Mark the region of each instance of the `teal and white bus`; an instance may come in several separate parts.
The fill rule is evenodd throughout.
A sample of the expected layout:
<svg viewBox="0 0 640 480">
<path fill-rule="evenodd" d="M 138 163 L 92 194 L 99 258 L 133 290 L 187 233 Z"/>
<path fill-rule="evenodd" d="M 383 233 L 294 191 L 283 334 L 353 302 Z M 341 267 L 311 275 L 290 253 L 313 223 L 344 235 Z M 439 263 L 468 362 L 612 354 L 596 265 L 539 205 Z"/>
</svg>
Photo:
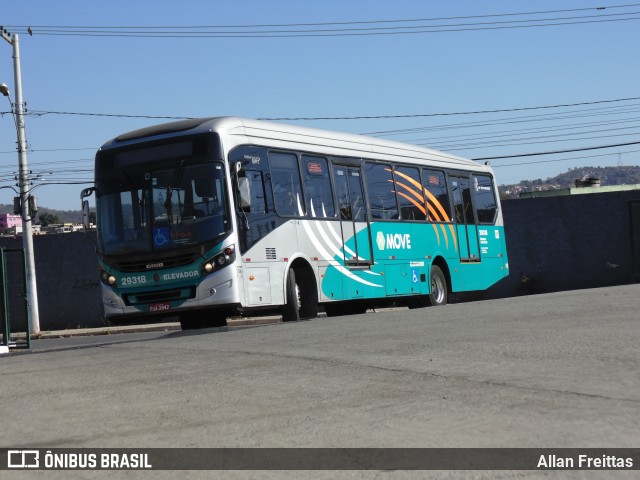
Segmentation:
<svg viewBox="0 0 640 480">
<path fill-rule="evenodd" d="M 95 158 L 95 186 L 82 192 L 83 198 L 95 192 L 99 265 L 105 316 L 113 320 L 153 315 L 178 316 L 184 329 L 224 324 L 229 315 L 279 310 L 285 321 L 316 317 L 320 306 L 328 316 L 363 312 L 368 308 L 393 304 L 412 307 L 446 304 L 451 293 L 484 290 L 509 274 L 502 214 L 492 167 L 430 149 L 363 136 L 233 117 L 223 117 L 173 122 L 126 133 L 104 144 Z"/>
</svg>

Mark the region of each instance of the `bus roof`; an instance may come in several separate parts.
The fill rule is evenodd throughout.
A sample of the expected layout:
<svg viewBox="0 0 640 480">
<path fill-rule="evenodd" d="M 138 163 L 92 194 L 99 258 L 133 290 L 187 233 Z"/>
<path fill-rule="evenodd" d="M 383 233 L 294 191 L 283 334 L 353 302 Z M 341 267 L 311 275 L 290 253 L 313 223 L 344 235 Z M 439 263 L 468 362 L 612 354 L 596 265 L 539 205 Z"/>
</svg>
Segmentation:
<svg viewBox="0 0 640 480">
<path fill-rule="evenodd" d="M 410 161 L 423 161 L 427 164 L 435 164 L 477 170 L 488 170 L 488 168 L 468 159 L 442 152 L 410 144 L 380 139 L 357 134 L 338 132 L 268 121 L 234 117 L 213 117 L 207 118 L 193 119 L 161 124 L 125 133 L 104 144 L 101 150 L 130 146 L 143 141 L 156 140 L 189 134 L 205 133 L 213 131 L 228 139 L 227 143 L 232 143 L 231 147 L 242 144 L 294 149 L 329 155 L 367 158 L 381 160 Z"/>
</svg>

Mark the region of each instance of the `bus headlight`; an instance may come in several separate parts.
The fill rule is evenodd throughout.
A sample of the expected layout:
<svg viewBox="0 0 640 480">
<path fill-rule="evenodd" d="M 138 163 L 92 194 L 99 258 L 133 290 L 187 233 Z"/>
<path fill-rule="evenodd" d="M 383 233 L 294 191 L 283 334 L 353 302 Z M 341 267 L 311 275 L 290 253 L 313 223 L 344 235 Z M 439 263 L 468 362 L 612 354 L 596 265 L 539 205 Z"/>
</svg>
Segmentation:
<svg viewBox="0 0 640 480">
<path fill-rule="evenodd" d="M 111 286 L 116 284 L 116 280 L 115 276 L 112 275 L 105 271 L 102 271 L 101 276 L 101 280 L 106 284 L 111 285 Z"/>
<path fill-rule="evenodd" d="M 217 254 L 202 265 L 202 269 L 205 274 L 209 274 L 216 270 L 218 270 L 234 262 L 235 260 L 235 245 L 230 245 Z"/>
</svg>

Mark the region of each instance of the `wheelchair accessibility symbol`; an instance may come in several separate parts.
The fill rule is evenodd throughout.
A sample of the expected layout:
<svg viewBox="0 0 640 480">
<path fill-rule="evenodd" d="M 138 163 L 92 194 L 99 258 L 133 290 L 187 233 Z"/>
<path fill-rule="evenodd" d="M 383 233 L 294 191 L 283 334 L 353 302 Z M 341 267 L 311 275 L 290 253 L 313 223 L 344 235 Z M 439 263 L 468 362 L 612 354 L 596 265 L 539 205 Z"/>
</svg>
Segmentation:
<svg viewBox="0 0 640 480">
<path fill-rule="evenodd" d="M 412 279 L 413 283 L 418 283 L 419 281 L 419 274 L 417 269 L 412 269 Z"/>
<path fill-rule="evenodd" d="M 169 228 L 165 227 L 159 228 L 154 228 L 153 235 L 154 239 L 154 243 L 157 247 L 161 247 L 169 245 L 170 241 L 170 237 Z"/>
</svg>

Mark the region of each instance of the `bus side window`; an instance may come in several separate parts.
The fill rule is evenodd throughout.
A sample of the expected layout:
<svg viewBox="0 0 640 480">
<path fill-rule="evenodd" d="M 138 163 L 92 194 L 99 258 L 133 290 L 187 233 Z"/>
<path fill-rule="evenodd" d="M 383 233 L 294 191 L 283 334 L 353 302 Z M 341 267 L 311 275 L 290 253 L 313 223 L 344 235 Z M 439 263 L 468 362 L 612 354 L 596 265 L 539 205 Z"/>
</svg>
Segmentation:
<svg viewBox="0 0 640 480">
<path fill-rule="evenodd" d="M 315 157 L 304 155 L 302 157 L 302 169 L 305 191 L 306 205 L 308 214 L 312 217 L 327 218 L 331 218 L 335 217 L 335 209 L 331 184 L 329 176 L 327 159 L 322 157 Z"/>
<path fill-rule="evenodd" d="M 425 220 L 426 216 L 426 205 L 420 181 L 419 169 L 411 167 L 397 167 L 395 171 L 395 188 L 400 208 L 400 212 L 402 220 Z"/>
<path fill-rule="evenodd" d="M 351 203 L 349 197 L 349 186 L 347 181 L 346 168 L 339 167 L 335 171 L 335 181 L 338 204 L 338 208 L 340 213 L 340 220 L 352 220 Z"/>
<path fill-rule="evenodd" d="M 497 203 L 492 178 L 487 175 L 474 175 L 472 178 L 472 187 L 475 203 L 478 222 L 482 224 L 494 224 L 497 214 Z"/>
<path fill-rule="evenodd" d="M 424 169 L 422 171 L 423 191 L 427 197 L 428 219 L 434 222 L 451 222 L 451 212 L 446 179 L 443 171 Z"/>
<path fill-rule="evenodd" d="M 391 166 L 383 164 L 365 163 L 365 179 L 367 186 L 371 216 L 374 219 L 399 219 L 399 212 L 396 197 Z"/>
<path fill-rule="evenodd" d="M 266 210 L 265 194 L 263 176 L 262 171 L 243 170 L 242 173 L 249 183 L 250 197 L 250 207 L 241 209 L 245 211 L 245 213 L 258 214 L 264 214 Z M 238 209 L 241 201 L 238 198 Z"/>
<path fill-rule="evenodd" d="M 304 206 L 300 176 L 298 165 L 297 156 L 294 154 L 275 152 L 269 152 L 269 158 L 275 209 L 280 216 L 304 216 Z"/>
</svg>

